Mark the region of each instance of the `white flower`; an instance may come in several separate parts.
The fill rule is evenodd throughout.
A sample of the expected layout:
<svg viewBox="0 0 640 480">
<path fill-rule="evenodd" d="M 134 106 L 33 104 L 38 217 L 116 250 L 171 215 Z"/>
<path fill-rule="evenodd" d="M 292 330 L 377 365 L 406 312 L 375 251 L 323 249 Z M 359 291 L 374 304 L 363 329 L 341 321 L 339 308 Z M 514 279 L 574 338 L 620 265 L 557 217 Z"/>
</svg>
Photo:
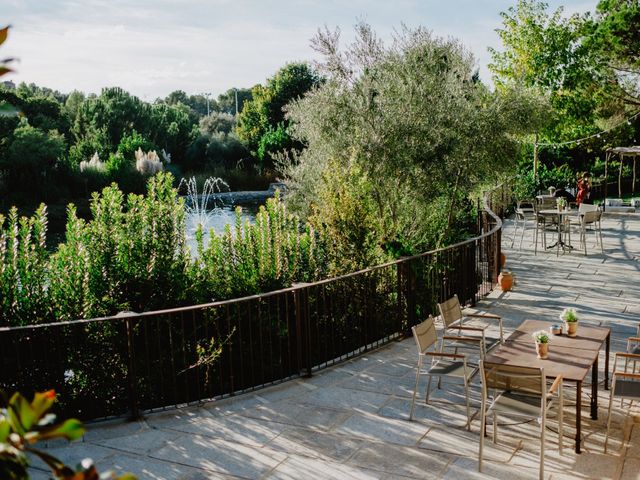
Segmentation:
<svg viewBox="0 0 640 480">
<path fill-rule="evenodd" d="M 532 336 L 536 342 L 537 343 L 548 343 L 550 342 L 550 338 L 548 332 L 544 330 L 540 330 L 533 333 Z"/>
<path fill-rule="evenodd" d="M 573 308 L 565 308 L 559 316 L 560 320 L 571 323 L 572 322 L 577 322 L 579 318 L 577 311 Z"/>
</svg>

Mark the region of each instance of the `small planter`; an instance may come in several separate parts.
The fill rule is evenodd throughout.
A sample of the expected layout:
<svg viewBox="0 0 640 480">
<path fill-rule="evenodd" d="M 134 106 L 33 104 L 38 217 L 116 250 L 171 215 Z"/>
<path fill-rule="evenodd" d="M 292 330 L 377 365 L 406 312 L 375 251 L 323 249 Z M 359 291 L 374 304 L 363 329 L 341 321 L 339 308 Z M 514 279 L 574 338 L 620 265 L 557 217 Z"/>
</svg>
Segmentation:
<svg viewBox="0 0 640 480">
<path fill-rule="evenodd" d="M 536 342 L 536 349 L 537 357 L 541 359 L 546 359 L 548 356 L 549 347 L 549 343 L 542 343 Z"/>
<path fill-rule="evenodd" d="M 502 271 L 499 276 L 498 278 L 498 282 L 500 286 L 503 291 L 510 291 L 513 285 L 514 279 L 512 273 L 508 271 Z"/>
<path fill-rule="evenodd" d="M 577 311 L 573 308 L 565 308 L 559 317 L 564 323 L 566 327 L 567 336 L 571 337 L 575 337 L 577 334 L 578 323 L 579 317 Z"/>
<path fill-rule="evenodd" d="M 572 322 L 565 322 L 566 329 L 567 331 L 567 335 L 570 337 L 576 337 L 577 335 L 578 324 L 577 320 Z"/>
</svg>

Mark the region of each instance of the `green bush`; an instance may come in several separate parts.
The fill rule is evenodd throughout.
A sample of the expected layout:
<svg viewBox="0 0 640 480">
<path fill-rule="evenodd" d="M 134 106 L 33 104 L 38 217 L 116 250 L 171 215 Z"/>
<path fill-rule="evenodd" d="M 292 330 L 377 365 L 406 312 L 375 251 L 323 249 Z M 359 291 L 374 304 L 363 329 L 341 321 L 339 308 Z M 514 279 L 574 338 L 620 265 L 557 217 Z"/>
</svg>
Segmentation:
<svg viewBox="0 0 640 480">
<path fill-rule="evenodd" d="M 199 257 L 191 259 L 186 242 L 184 202 L 173 187 L 173 177 L 167 173 L 160 173 L 148 181 L 146 195 L 125 194 L 114 184 L 91 196 L 91 221 L 80 220 L 73 205 L 68 207 L 65 240 L 53 254 L 46 250 L 47 215 L 43 205 L 32 218 L 20 218 L 15 207 L 6 219 L 0 215 L 0 325 L 17 325 L 109 315 L 125 310 L 145 311 L 261 292 L 287 286 L 293 282 L 316 280 L 323 272 L 323 248 L 319 247 L 318 236 L 310 226 L 302 226 L 297 218 L 289 213 L 279 198 L 271 200 L 258 213 L 255 225 L 240 224 L 240 215 L 235 229 L 228 228 L 221 236 L 212 235 L 206 248 L 199 232 Z M 110 332 L 96 332 L 97 338 Z"/>
<path fill-rule="evenodd" d="M 221 236 L 216 235 L 212 228 L 209 234 L 209 241 L 205 247 L 203 229 L 197 230 L 198 256 L 192 266 L 191 279 L 199 290 L 196 294 L 200 301 L 207 301 L 225 299 L 282 288 L 290 285 L 294 282 L 311 281 L 319 278 L 323 272 L 323 249 L 318 243 L 316 234 L 309 224 L 302 228 L 298 217 L 289 213 L 277 194 L 275 199 L 268 199 L 266 206 L 261 206 L 253 225 L 248 222 L 242 223 L 240 206 L 236 210 L 236 225 L 232 228 L 229 224 Z"/>
</svg>

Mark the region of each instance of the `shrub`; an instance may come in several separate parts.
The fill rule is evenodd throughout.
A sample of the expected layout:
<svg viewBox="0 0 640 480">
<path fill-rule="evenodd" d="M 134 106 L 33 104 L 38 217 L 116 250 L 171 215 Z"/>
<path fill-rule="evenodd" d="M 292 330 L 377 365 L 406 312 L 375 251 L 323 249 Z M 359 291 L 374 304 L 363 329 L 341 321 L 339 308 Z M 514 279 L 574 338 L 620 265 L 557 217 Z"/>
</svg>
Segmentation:
<svg viewBox="0 0 640 480">
<path fill-rule="evenodd" d="M 19 325 L 39 322 L 50 319 L 51 308 L 48 271 L 46 243 L 47 222 L 45 205 L 41 205 L 32 218 L 19 218 L 16 207 L 11 209 L 6 219 L 0 214 L 0 325 L 12 324 Z"/>
<path fill-rule="evenodd" d="M 302 226 L 297 218 L 289 213 L 279 198 L 271 200 L 259 212 L 254 225 L 240 224 L 240 212 L 235 228 L 228 227 L 221 237 L 212 233 L 208 245 L 204 247 L 203 232 L 199 232 L 199 257 L 191 260 L 186 242 L 184 201 L 173 186 L 173 176 L 161 172 L 148 181 L 146 195 L 125 194 L 114 184 L 92 195 L 91 207 L 92 220 L 86 222 L 78 218 L 73 204 L 68 207 L 65 240 L 52 255 L 46 251 L 47 210 L 42 205 L 32 218 L 19 218 L 16 209 L 12 209 L 7 219 L 0 216 L 0 325 L 17 325 L 109 315 L 125 310 L 145 311 L 259 292 L 287 286 L 293 282 L 317 279 L 324 270 L 323 249 L 314 230 L 308 225 Z M 98 331 L 90 333 L 98 341 L 114 332 Z"/>
<path fill-rule="evenodd" d="M 309 224 L 302 228 L 298 217 L 289 213 L 277 194 L 276 198 L 268 200 L 266 206 L 261 206 L 253 225 L 247 221 L 243 224 L 241 218 L 241 207 L 236 208 L 236 225 L 232 228 L 229 224 L 220 237 L 211 228 L 208 245 L 204 245 L 204 233 L 201 228 L 197 233 L 198 256 L 193 264 L 191 276 L 194 285 L 198 285 L 198 296 L 201 301 L 218 300 L 262 292 L 285 287 L 294 282 L 311 281 L 321 277 L 323 270 L 324 249 L 319 245 L 316 233 Z"/>
</svg>

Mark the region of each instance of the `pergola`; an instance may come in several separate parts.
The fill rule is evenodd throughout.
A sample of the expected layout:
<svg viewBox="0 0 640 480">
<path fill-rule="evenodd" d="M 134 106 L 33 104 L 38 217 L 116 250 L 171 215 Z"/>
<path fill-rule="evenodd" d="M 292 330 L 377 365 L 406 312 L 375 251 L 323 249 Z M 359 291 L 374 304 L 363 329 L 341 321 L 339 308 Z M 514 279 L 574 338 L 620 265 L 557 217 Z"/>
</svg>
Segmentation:
<svg viewBox="0 0 640 480">
<path fill-rule="evenodd" d="M 607 197 L 608 163 L 610 158 L 615 155 L 619 155 L 620 163 L 618 181 L 618 191 L 619 197 L 622 197 L 622 186 L 621 188 L 623 162 L 625 158 L 633 158 L 632 192 L 635 192 L 636 170 L 636 161 L 640 154 L 640 146 L 634 146 L 630 147 L 617 147 L 606 149 L 605 166 L 604 195 L 605 200 Z"/>
</svg>

